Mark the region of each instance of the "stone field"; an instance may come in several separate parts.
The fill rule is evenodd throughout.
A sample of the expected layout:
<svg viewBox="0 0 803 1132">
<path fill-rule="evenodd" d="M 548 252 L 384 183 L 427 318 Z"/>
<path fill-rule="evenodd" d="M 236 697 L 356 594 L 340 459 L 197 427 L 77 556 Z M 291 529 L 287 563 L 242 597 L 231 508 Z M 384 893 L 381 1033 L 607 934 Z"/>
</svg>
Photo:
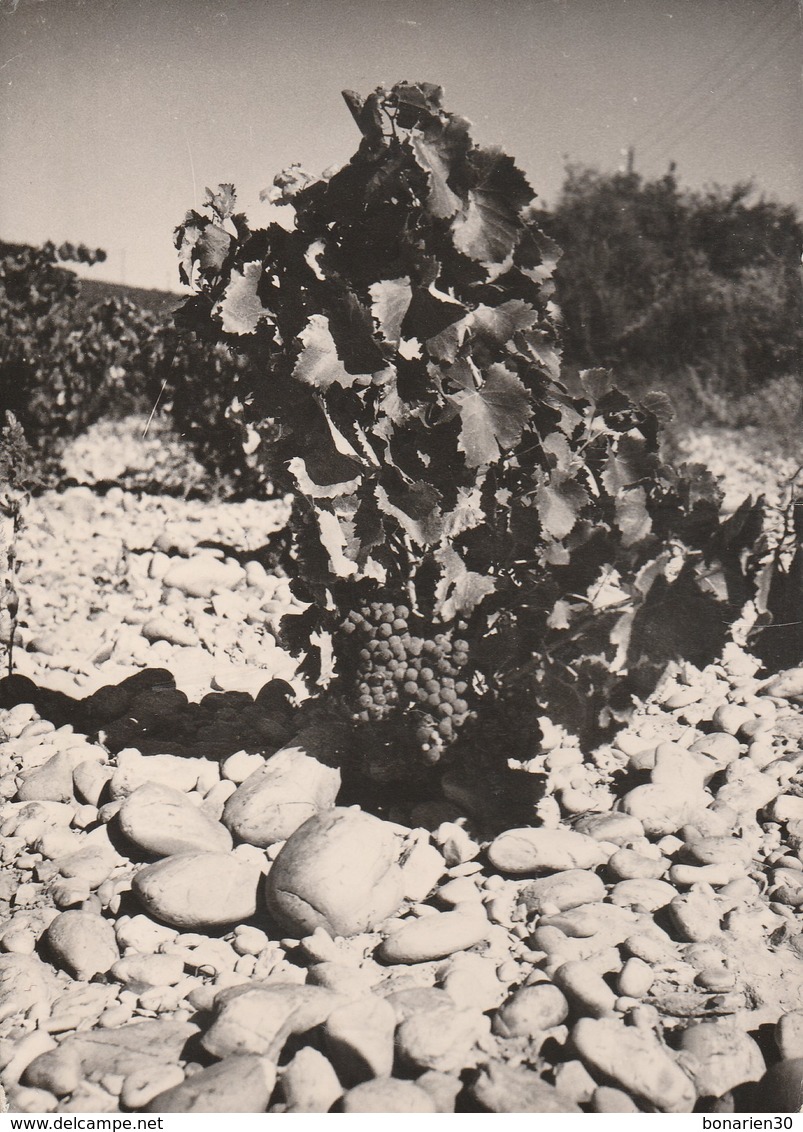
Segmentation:
<svg viewBox="0 0 803 1132">
<path fill-rule="evenodd" d="M 33 501 L 20 547 L 21 628 L 12 677 L 0 687 L 0 1074 L 12 1111 L 33 1113 L 198 1112 L 798 1112 L 803 1070 L 803 667 L 768 677 L 737 643 L 705 671 L 679 665 L 612 743 L 590 751 L 548 720 L 524 770 L 537 777 L 543 791 L 529 824 L 502 829 L 443 797 L 370 814 L 344 797 L 334 731 L 304 710 L 305 690 L 274 634 L 279 616 L 299 606 L 258 548 L 287 521 L 285 502 L 205 503 L 78 486 Z M 740 473 L 746 495 L 766 470 L 721 445 L 704 456 Z"/>
</svg>

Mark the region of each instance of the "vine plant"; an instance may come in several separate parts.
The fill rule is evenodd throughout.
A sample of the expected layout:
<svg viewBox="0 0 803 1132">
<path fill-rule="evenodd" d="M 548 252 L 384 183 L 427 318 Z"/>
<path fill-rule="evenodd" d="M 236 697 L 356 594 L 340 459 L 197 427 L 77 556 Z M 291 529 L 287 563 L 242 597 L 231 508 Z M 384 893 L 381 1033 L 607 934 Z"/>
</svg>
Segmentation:
<svg viewBox="0 0 803 1132">
<path fill-rule="evenodd" d="M 493 745 L 506 758 L 523 758 L 537 749 L 537 717 L 545 713 L 582 733 L 610 725 L 680 656 L 702 663 L 714 657 L 752 589 L 761 512 L 748 501 L 729 522 L 719 522 L 717 485 L 703 468 L 672 469 L 660 459 L 659 432 L 670 406 L 660 393 L 634 405 L 601 370 L 586 371 L 572 393 L 561 380 L 559 338 L 550 278 L 560 251 L 536 224 L 535 195 L 525 175 L 501 149 L 473 144 L 469 121 L 444 109 L 440 86 L 403 82 L 363 97 L 343 92 L 363 139 L 351 161 L 330 176 L 312 180 L 296 166 L 276 178 L 271 198 L 294 209 L 295 225 L 251 229 L 229 184 L 208 193 L 204 212 L 190 211 L 176 233 L 182 279 L 195 290 L 177 316 L 181 325 L 244 356 L 232 404 L 270 481 L 287 484 L 296 494 L 288 565 L 294 592 L 310 605 L 302 615 L 285 619 L 286 638 L 312 682 L 319 678 L 321 633 L 333 634 L 336 681 L 328 698 L 340 697 L 363 737 L 370 772 L 394 777 L 410 767 Z"/>
</svg>

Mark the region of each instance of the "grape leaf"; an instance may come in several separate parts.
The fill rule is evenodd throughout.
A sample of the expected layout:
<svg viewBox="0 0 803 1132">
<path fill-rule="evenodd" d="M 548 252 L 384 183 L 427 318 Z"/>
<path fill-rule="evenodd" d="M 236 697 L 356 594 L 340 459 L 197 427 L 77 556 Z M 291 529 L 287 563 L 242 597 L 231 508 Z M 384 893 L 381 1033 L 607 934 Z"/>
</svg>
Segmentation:
<svg viewBox="0 0 803 1132">
<path fill-rule="evenodd" d="M 599 367 L 579 371 L 579 378 L 582 388 L 592 402 L 599 402 L 612 388 L 612 376 L 609 370 Z"/>
<path fill-rule="evenodd" d="M 550 481 L 543 478 L 536 491 L 536 505 L 542 530 L 550 537 L 556 540 L 562 540 L 573 530 L 579 518 L 581 510 L 589 501 L 587 493 L 580 483 L 572 480 L 562 480 L 556 476 Z"/>
<path fill-rule="evenodd" d="M 376 329 L 370 310 L 360 300 L 351 287 L 339 286 L 330 291 L 325 307 L 330 331 L 336 347 L 336 351 L 348 373 L 355 376 L 372 374 L 381 370 L 387 365 L 387 359 L 375 337 Z"/>
<path fill-rule="evenodd" d="M 327 316 L 315 313 L 310 318 L 306 328 L 299 336 L 303 348 L 296 362 L 292 376 L 305 384 L 324 391 L 335 383 L 345 388 L 351 387 L 358 375 L 349 374 L 338 355 Z"/>
<path fill-rule="evenodd" d="M 246 335 L 255 333 L 258 324 L 262 321 L 268 319 L 268 314 L 257 294 L 258 287 L 262 276 L 262 268 L 260 263 L 248 263 L 243 266 L 242 271 L 232 270 L 229 284 L 214 311 L 220 318 L 223 330 L 227 333 Z"/>
<path fill-rule="evenodd" d="M 435 595 L 438 611 L 442 620 L 448 622 L 461 614 L 466 615 L 471 613 L 487 595 L 495 591 L 496 583 L 493 578 L 468 570 L 461 557 L 450 547 L 443 547 L 436 552 L 435 557 L 441 568 L 441 577 L 436 587 Z"/>
<path fill-rule="evenodd" d="M 509 341 L 517 331 L 529 330 L 538 322 L 538 313 L 528 304 L 516 298 L 497 307 L 479 306 L 472 312 L 469 321 L 473 333 L 501 344 Z"/>
<path fill-rule="evenodd" d="M 355 559 L 362 568 L 365 564 L 372 549 L 385 543 L 385 532 L 381 514 L 377 502 L 373 483 L 368 482 L 358 491 L 359 503 L 354 519 Z"/>
<path fill-rule="evenodd" d="M 635 487 L 620 492 L 615 501 L 616 522 L 622 535 L 622 543 L 623 547 L 629 547 L 647 538 L 652 532 L 652 520 L 646 506 L 646 493 L 643 487 Z"/>
<path fill-rule="evenodd" d="M 552 344 L 544 340 L 543 333 L 532 331 L 522 336 L 529 353 L 535 361 L 547 374 L 554 381 L 559 381 L 561 374 L 561 357 L 560 350 Z"/>
<path fill-rule="evenodd" d="M 558 599 L 555 603 L 546 620 L 547 627 L 553 630 L 566 630 L 570 628 L 571 621 L 572 607 L 570 603 L 562 599 Z"/>
<path fill-rule="evenodd" d="M 371 285 L 369 292 L 372 302 L 372 314 L 382 336 L 389 343 L 397 345 L 401 337 L 401 326 L 412 299 L 412 291 L 409 276 L 396 279 L 386 280 Z"/>
<path fill-rule="evenodd" d="M 512 160 L 495 146 L 473 152 L 469 161 L 475 176 L 474 185 L 468 190 L 468 203 L 452 223 L 453 238 L 456 249 L 473 260 L 489 263 L 503 263 L 512 252 L 523 230 L 523 225 L 519 215 L 522 208 L 533 199 L 534 194 L 524 176 L 515 166 Z"/>
<path fill-rule="evenodd" d="M 616 496 L 619 491 L 636 486 L 643 480 L 654 475 L 656 461 L 654 453 L 650 452 L 643 437 L 623 435 L 619 437 L 615 449 L 611 450 L 600 477 L 605 488 L 612 496 Z"/>
<path fill-rule="evenodd" d="M 233 183 L 219 184 L 217 193 L 207 187 L 204 204 L 213 210 L 221 222 L 232 216 L 236 202 L 236 195 Z"/>
<path fill-rule="evenodd" d="M 218 274 L 230 250 L 232 243 L 232 236 L 222 228 L 195 212 L 191 210 L 186 216 L 184 224 L 176 228 L 175 245 L 179 251 L 180 273 L 183 282 L 191 285 L 193 264 L 197 263 L 202 273 L 213 277 Z"/>
<path fill-rule="evenodd" d="M 385 476 L 386 484 L 377 484 L 376 497 L 381 511 L 397 520 L 411 540 L 420 546 L 430 545 L 439 540 L 442 530 L 442 521 L 439 504 L 441 496 L 432 485 L 423 481 L 410 483 L 404 482 L 398 474 Z"/>
<path fill-rule="evenodd" d="M 659 422 L 663 424 L 670 423 L 675 417 L 675 412 L 674 407 L 670 398 L 665 392 L 656 390 L 647 393 L 641 400 L 641 406 L 656 417 Z"/>
<path fill-rule="evenodd" d="M 466 455 L 469 467 L 477 467 L 498 460 L 501 451 L 515 445 L 532 413 L 528 391 L 518 377 L 501 365 L 493 365 L 484 383 L 477 391 L 461 390 L 446 398 L 458 407 L 461 419 L 460 448 Z"/>
<path fill-rule="evenodd" d="M 466 308 L 454 299 L 431 286 L 414 288 L 409 306 L 402 322 L 401 329 L 403 335 L 408 338 L 416 338 L 420 342 L 426 341 L 441 333 L 445 328 L 456 322 L 466 314 Z"/>
<path fill-rule="evenodd" d="M 304 458 L 300 457 L 293 457 L 287 464 L 288 470 L 295 480 L 299 490 L 302 494 L 312 499 L 333 499 L 356 491 L 360 483 L 359 474 L 350 480 L 325 482 L 321 484 L 316 482 L 311 476 Z M 325 479 L 329 481 L 329 476 L 325 474 Z M 362 470 L 357 466 L 357 471 Z"/>
<path fill-rule="evenodd" d="M 448 219 L 454 216 L 463 204 L 460 197 L 456 195 L 448 185 L 448 178 L 451 170 L 447 158 L 439 151 L 436 141 L 420 136 L 415 136 L 411 139 L 418 164 L 429 176 L 429 191 L 426 201 L 427 210 L 438 219 Z"/>
<path fill-rule="evenodd" d="M 531 205 L 522 212 L 521 219 L 528 226 L 518 243 L 514 255 L 514 262 L 521 271 L 536 283 L 542 283 L 550 279 L 562 254 L 562 250 L 557 243 L 537 228 L 537 218 L 534 214 L 534 210 Z"/>
<path fill-rule="evenodd" d="M 337 515 L 318 506 L 316 510 L 316 516 L 321 544 L 328 555 L 330 569 L 333 574 L 342 578 L 350 577 L 357 572 L 356 564 L 346 553 L 350 532 L 344 529 Z"/>
</svg>

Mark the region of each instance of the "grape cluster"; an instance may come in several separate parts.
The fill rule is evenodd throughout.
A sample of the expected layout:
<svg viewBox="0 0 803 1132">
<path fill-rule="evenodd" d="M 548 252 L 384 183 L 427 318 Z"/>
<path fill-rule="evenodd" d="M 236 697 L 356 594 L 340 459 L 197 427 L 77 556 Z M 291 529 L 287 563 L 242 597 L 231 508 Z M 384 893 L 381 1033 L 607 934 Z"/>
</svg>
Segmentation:
<svg viewBox="0 0 803 1132">
<path fill-rule="evenodd" d="M 470 715 L 469 648 L 468 642 L 455 635 L 468 627 L 462 621 L 427 638 L 413 633 L 410 627 L 411 614 L 407 606 L 374 600 L 350 612 L 341 626 L 341 632 L 351 638 L 354 678 L 350 705 L 354 722 L 368 724 L 396 719 L 408 722 L 417 747 L 427 761 L 435 764 Z"/>
</svg>

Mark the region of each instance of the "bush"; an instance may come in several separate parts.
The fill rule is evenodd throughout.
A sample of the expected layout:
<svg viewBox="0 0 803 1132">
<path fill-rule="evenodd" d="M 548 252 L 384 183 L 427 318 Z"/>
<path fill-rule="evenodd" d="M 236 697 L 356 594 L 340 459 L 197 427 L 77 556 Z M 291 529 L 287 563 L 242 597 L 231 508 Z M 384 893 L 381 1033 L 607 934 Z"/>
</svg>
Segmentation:
<svg viewBox="0 0 803 1132">
<path fill-rule="evenodd" d="M 698 423 L 700 410 L 732 425 L 737 424 L 747 397 L 761 396 L 770 383 L 795 382 L 797 392 L 789 404 L 797 409 L 803 389 L 801 370 L 803 342 L 803 283 L 798 265 L 803 229 L 793 208 L 761 199 L 748 204 L 753 189 L 746 184 L 694 193 L 680 189 L 673 172 L 651 182 L 633 173 L 606 174 L 571 166 L 553 214 L 543 218 L 545 225 L 565 250 L 556 275 L 557 297 L 563 316 L 565 357 L 568 367 L 612 366 L 623 386 L 638 394 L 653 386 L 668 390 L 681 410 Z"/>
<path fill-rule="evenodd" d="M 439 761 L 527 758 L 537 746 L 539 713 L 547 712 L 583 734 L 615 724 L 678 657 L 704 663 L 719 652 L 731 623 L 752 591 L 760 510 L 747 505 L 726 524 L 719 523 L 717 489 L 704 469 L 675 470 L 662 464 L 657 448 L 665 398 L 633 404 L 598 367 L 583 371 L 574 397 L 562 385 L 550 277 L 560 251 L 541 229 L 527 178 L 500 149 L 474 146 L 467 121 L 444 109 L 440 87 L 403 83 L 364 98 L 344 92 L 363 139 L 357 152 L 337 173 L 316 180 L 295 169 L 276 177 L 276 197 L 294 208 L 295 228 L 251 229 L 229 184 L 208 192 L 204 212 L 190 211 L 176 235 L 184 279 L 196 289 L 180 313 L 181 325 L 231 349 L 246 361 L 237 383 L 237 412 L 256 437 L 253 454 L 268 478 L 289 474 L 296 499 L 287 568 L 308 611 L 285 621 L 286 641 L 304 660 L 310 682 L 320 678 L 321 634 L 332 634 L 336 678 L 326 703 L 339 707 L 357 730 L 354 745 L 374 778 L 421 777 L 422 767 Z"/>
</svg>

